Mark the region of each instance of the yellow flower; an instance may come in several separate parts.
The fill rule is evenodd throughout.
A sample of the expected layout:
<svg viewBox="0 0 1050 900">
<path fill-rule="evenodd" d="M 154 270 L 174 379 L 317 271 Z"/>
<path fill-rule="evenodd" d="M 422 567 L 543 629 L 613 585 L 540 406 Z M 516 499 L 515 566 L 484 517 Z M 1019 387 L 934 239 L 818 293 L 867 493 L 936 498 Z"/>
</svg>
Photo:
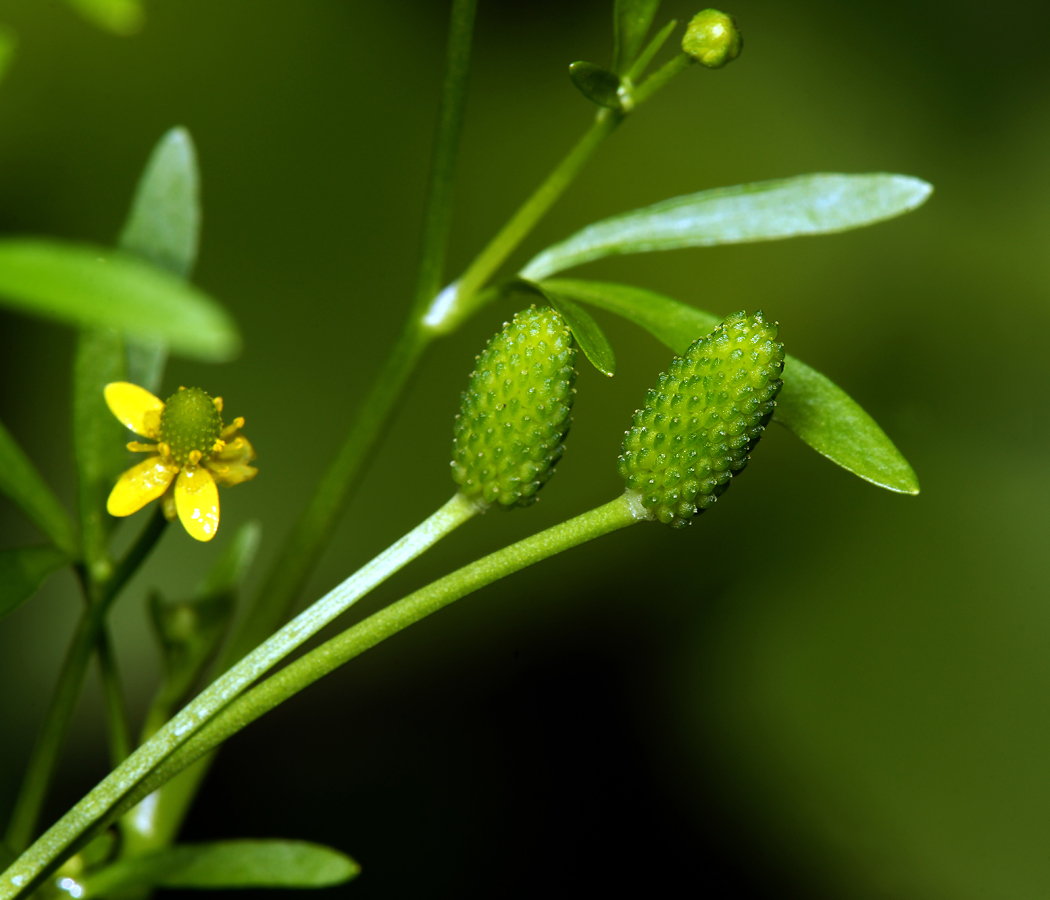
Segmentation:
<svg viewBox="0 0 1050 900">
<path fill-rule="evenodd" d="M 188 533 L 197 540 L 208 541 L 214 537 L 219 524 L 219 505 L 217 485 L 232 486 L 253 478 L 258 470 L 248 464 L 256 458 L 252 446 L 240 432 L 245 420 L 239 417 L 226 427 L 221 420 L 222 398 L 212 398 L 199 388 L 181 389 L 163 402 L 145 389 L 129 382 L 113 382 L 104 387 L 105 399 L 111 411 L 129 429 L 154 443 L 129 442 L 128 449 L 151 454 L 145 461 L 134 466 L 121 476 L 108 498 L 107 509 L 114 517 L 131 515 L 153 500 L 161 498 L 163 511 L 170 522 L 177 515 Z"/>
</svg>

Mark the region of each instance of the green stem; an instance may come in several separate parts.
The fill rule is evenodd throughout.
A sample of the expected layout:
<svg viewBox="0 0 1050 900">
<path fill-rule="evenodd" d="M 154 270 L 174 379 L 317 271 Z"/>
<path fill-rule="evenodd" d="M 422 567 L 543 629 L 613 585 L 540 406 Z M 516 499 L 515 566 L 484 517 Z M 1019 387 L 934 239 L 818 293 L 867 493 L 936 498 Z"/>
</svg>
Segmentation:
<svg viewBox="0 0 1050 900">
<path fill-rule="evenodd" d="M 624 494 L 617 499 L 478 560 L 379 611 L 293 662 L 236 699 L 169 757 L 135 793 L 139 798 L 146 795 L 252 722 L 324 676 L 377 644 L 457 600 L 478 589 L 556 554 L 637 522 L 652 520 L 635 495 Z"/>
<path fill-rule="evenodd" d="M 115 768 L 130 754 L 132 746 L 131 732 L 122 685 L 108 628 L 104 624 L 99 631 L 96 648 L 105 704 L 111 767 Z"/>
<path fill-rule="evenodd" d="M 446 54 L 446 65 L 432 167 L 425 206 L 424 227 L 414 309 L 419 310 L 429 303 L 441 287 L 451 225 L 453 187 L 465 109 L 472 37 L 477 0 L 453 0 Z"/>
<path fill-rule="evenodd" d="M 437 334 L 451 332 L 477 308 L 476 295 L 566 190 L 598 148 L 624 118 L 623 112 L 602 108 L 588 130 L 577 143 L 474 260 L 461 277 L 439 294 L 427 312 L 424 323 Z"/>
<path fill-rule="evenodd" d="M 158 509 L 107 582 L 97 586 L 90 581 L 90 576 L 82 573 L 86 592 L 92 600 L 82 614 L 63 663 L 53 697 L 29 762 L 4 839 L 8 847 L 16 851 L 23 850 L 32 838 L 65 739 L 93 651 L 101 633 L 106 613 L 112 601 L 152 549 L 163 532 L 166 522 Z"/>
<path fill-rule="evenodd" d="M 9 900 L 32 889 L 49 870 L 113 819 L 113 809 L 128 809 L 127 797 L 172 753 L 262 675 L 371 590 L 480 510 L 471 502 L 458 493 L 438 511 L 285 626 L 209 686 L 204 691 L 100 783 L 25 852 L 0 878 L 0 900 Z"/>
<path fill-rule="evenodd" d="M 634 90 L 633 97 L 636 106 L 644 102 L 680 73 L 691 66 L 696 61 L 684 53 L 679 53 L 651 75 L 639 86 Z"/>
</svg>

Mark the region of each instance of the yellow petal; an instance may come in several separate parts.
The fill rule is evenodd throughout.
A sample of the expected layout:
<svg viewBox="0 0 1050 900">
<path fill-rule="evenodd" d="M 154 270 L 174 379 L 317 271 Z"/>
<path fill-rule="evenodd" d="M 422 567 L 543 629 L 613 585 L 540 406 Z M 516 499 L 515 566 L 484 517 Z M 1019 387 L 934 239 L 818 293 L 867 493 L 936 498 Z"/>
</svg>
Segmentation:
<svg viewBox="0 0 1050 900">
<path fill-rule="evenodd" d="M 110 514 L 116 516 L 126 516 L 134 513 L 151 501 L 161 496 L 171 483 L 179 467 L 166 464 L 160 456 L 153 456 L 123 473 L 108 498 L 107 509 Z"/>
<path fill-rule="evenodd" d="M 226 487 L 233 486 L 253 479 L 259 470 L 243 462 L 234 462 L 228 463 L 217 461 L 211 461 L 206 464 L 213 475 L 217 483 Z"/>
<path fill-rule="evenodd" d="M 175 501 L 179 519 L 191 537 L 201 541 L 209 541 L 215 536 L 219 521 L 219 504 L 218 491 L 213 477 L 206 468 L 199 466 L 182 469 L 175 486 Z"/>
<path fill-rule="evenodd" d="M 160 420 L 160 416 L 164 409 L 164 403 L 150 392 L 139 386 L 128 382 L 116 382 L 105 385 L 104 394 L 108 406 L 113 413 L 126 427 L 139 434 L 149 438 L 156 438 Z"/>
</svg>

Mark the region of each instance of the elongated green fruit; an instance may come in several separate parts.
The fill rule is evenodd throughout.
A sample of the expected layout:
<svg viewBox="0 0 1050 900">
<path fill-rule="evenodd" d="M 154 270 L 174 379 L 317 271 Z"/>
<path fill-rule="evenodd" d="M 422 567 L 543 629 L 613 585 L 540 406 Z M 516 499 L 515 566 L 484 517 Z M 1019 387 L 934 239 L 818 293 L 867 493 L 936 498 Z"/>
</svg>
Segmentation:
<svg viewBox="0 0 1050 900">
<path fill-rule="evenodd" d="M 674 359 L 668 372 L 660 375 L 656 390 L 649 390 L 644 407 L 636 412 L 631 429 L 626 434 L 618 466 L 629 490 L 637 493 L 643 505 L 660 521 L 677 528 L 686 525 L 693 516 L 711 506 L 728 487 L 732 476 L 743 469 L 773 412 L 784 361 L 783 345 L 776 341 L 778 325 L 766 322 L 761 311 L 749 316 L 742 311 L 729 316 L 711 334 L 694 342 L 683 356 Z"/>
<path fill-rule="evenodd" d="M 531 504 L 542 485 L 549 479 L 564 450 L 563 441 L 569 429 L 576 374 L 572 335 L 561 316 L 554 309 L 533 307 L 518 313 L 489 343 L 478 359 L 456 419 L 452 466 L 453 477 L 464 496 L 482 503 L 509 508 Z"/>
</svg>

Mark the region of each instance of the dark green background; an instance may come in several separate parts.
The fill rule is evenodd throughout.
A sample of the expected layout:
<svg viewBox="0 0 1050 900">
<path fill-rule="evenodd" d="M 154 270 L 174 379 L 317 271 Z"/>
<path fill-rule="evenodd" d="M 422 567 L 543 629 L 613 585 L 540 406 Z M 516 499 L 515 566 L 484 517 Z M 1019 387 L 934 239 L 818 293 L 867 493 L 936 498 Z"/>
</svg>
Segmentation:
<svg viewBox="0 0 1050 900">
<path fill-rule="evenodd" d="M 567 886 L 582 895 L 618 888 L 719 897 L 1036 898 L 1050 896 L 1050 572 L 1046 547 L 1050 294 L 1050 75 L 1045 4 L 924 1 L 907 6 L 741 0 L 730 8 L 747 36 L 742 58 L 721 72 L 691 70 L 623 125 L 515 261 L 597 218 L 697 189 L 817 171 L 900 171 L 934 183 L 933 199 L 915 214 L 853 234 L 610 260 L 579 272 L 651 287 L 718 313 L 760 307 L 780 321 L 787 350 L 832 377 L 874 415 L 919 472 L 921 496 L 898 497 L 857 480 L 774 427 L 726 499 L 683 533 L 648 525 L 612 536 L 487 589 L 356 661 L 231 742 L 188 828 L 188 837 L 289 836 L 331 843 L 359 858 L 365 872 L 345 896 L 520 896 Z M 203 168 L 204 233 L 196 280 L 231 310 L 246 337 L 243 358 L 220 368 L 173 361 L 164 390 L 191 383 L 223 396 L 259 450 L 259 479 L 224 495 L 221 538 L 252 517 L 265 525 L 254 588 L 335 447 L 398 328 L 412 285 L 447 16 L 444 2 L 155 0 L 142 34 L 123 40 L 94 29 L 54 0 L 5 0 L 0 15 L 21 37 L 19 58 L 0 89 L 0 231 L 112 242 L 152 144 L 172 124 L 189 127 Z M 481 2 L 449 275 L 459 271 L 586 126 L 592 110 L 565 75 L 573 59 L 609 62 L 611 2 Z M 489 308 L 432 351 L 306 594 L 316 597 L 448 499 L 451 420 L 475 354 L 513 309 Z M 618 438 L 669 354 L 648 336 L 601 316 L 620 358 L 615 380 L 582 371 L 569 450 L 537 507 L 473 521 L 361 605 L 370 610 L 484 553 L 615 496 Z M 66 329 L 0 312 L 0 415 L 66 500 L 72 496 L 68 391 L 72 334 Z M 63 573 L 0 627 L 0 812 L 9 806 L 78 609 L 72 576 Z M 174 529 L 114 612 L 120 659 L 136 714 L 147 704 L 157 672 L 142 599 L 151 586 L 186 595 L 216 552 Z M 90 686 L 48 815 L 54 818 L 106 770 L 98 692 Z M 37 539 L 6 501 L 0 510 L 4 546 Z M 667 1 L 659 20 L 695 10 Z"/>
</svg>

